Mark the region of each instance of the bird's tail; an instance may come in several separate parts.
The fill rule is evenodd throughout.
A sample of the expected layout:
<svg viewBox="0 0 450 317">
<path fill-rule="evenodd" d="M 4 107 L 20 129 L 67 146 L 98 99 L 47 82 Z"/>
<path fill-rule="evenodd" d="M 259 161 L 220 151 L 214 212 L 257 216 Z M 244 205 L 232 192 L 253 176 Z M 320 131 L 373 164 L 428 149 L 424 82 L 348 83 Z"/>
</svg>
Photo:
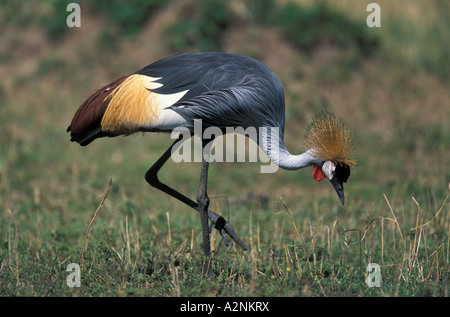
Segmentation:
<svg viewBox="0 0 450 317">
<path fill-rule="evenodd" d="M 101 129 L 101 122 L 105 112 L 111 99 L 108 97 L 120 84 L 126 80 L 128 76 L 124 76 L 103 87 L 86 99 L 76 112 L 66 131 L 71 133 L 71 141 L 76 142 L 83 146 L 87 145 L 97 138 L 105 136 L 109 136 L 110 135 Z"/>
</svg>

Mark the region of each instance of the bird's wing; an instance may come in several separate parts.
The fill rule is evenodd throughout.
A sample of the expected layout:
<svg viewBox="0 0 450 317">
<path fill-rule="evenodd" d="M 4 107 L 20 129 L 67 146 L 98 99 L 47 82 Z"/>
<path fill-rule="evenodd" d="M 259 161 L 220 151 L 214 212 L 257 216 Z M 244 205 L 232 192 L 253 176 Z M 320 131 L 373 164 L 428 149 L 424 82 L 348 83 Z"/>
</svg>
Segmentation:
<svg viewBox="0 0 450 317">
<path fill-rule="evenodd" d="M 188 100 L 204 93 L 210 92 L 230 87 L 244 84 L 249 74 L 245 72 L 243 65 L 239 66 L 241 62 L 250 62 L 243 57 L 231 54 L 217 53 L 191 53 L 189 54 L 182 54 L 162 59 L 147 66 L 136 72 L 136 74 L 143 75 L 155 78 L 155 83 L 161 84 L 159 87 L 151 90 L 156 93 L 169 95 L 183 91 L 188 91 L 181 100 Z"/>
<path fill-rule="evenodd" d="M 256 127 L 260 126 L 271 117 L 272 114 L 268 106 L 254 88 L 247 86 L 236 86 L 224 89 L 205 92 L 189 99 L 184 98 L 168 108 L 176 112 L 185 118 L 196 119 L 201 119 L 203 127 L 214 126 L 221 128 L 232 127 L 241 127 L 246 128 L 250 126 Z"/>
<path fill-rule="evenodd" d="M 173 110 L 187 120 L 202 119 L 203 125 L 220 127 L 237 126 L 246 127 L 250 126 L 277 125 L 284 127 L 284 95 L 281 85 L 275 75 L 268 67 L 253 59 L 244 56 L 222 53 L 191 53 L 178 55 L 160 60 L 143 68 L 135 73 L 153 78 L 161 86 L 150 90 L 158 94 L 168 95 L 186 91 L 182 98 L 175 103 L 166 108 L 166 110 Z"/>
</svg>

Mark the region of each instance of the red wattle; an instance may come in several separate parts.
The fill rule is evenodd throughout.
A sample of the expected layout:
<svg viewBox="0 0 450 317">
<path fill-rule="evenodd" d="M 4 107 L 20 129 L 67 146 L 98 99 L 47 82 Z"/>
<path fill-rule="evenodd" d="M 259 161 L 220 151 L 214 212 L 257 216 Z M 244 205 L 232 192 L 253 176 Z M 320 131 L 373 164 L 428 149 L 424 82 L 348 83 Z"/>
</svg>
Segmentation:
<svg viewBox="0 0 450 317">
<path fill-rule="evenodd" d="M 314 166 L 312 175 L 313 177 L 316 181 L 320 181 L 325 178 L 325 176 L 322 171 L 321 168 L 315 165 Z"/>
</svg>

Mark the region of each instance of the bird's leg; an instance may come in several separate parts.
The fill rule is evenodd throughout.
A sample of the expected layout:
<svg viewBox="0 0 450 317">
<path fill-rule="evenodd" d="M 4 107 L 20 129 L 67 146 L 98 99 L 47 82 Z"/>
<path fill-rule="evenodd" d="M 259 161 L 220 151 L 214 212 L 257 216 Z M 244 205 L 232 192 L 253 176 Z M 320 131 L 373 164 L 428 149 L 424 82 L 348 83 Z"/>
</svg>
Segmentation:
<svg viewBox="0 0 450 317">
<path fill-rule="evenodd" d="M 166 185 L 159 181 L 157 173 L 171 156 L 172 150 L 175 145 L 181 140 L 181 135 L 166 151 L 150 168 L 146 173 L 145 176 L 146 181 L 152 186 L 160 190 L 177 199 L 191 207 L 197 209 L 198 205 L 193 201 L 187 197 L 170 187 Z"/>
<path fill-rule="evenodd" d="M 180 136 L 166 151 L 150 168 L 146 173 L 145 176 L 146 181 L 152 186 L 162 191 L 184 203 L 199 212 L 199 207 L 197 203 L 170 187 L 159 181 L 157 173 L 171 156 L 172 150 L 182 138 Z M 212 225 L 219 231 L 224 240 L 225 244 L 229 247 L 231 247 L 226 235 L 228 234 L 243 250 L 248 250 L 248 248 L 239 237 L 232 227 L 229 224 L 222 216 L 209 210 L 208 211 L 208 217 L 211 221 Z"/>
<path fill-rule="evenodd" d="M 207 182 L 209 162 L 202 154 L 202 166 L 197 196 L 198 208 L 201 218 L 202 229 L 203 239 L 203 246 L 205 258 L 204 267 L 204 274 L 210 277 L 212 273 L 211 268 L 210 245 L 210 231 L 208 221 L 208 209 L 210 200 L 207 194 Z M 202 148 L 205 149 L 205 146 Z"/>
</svg>

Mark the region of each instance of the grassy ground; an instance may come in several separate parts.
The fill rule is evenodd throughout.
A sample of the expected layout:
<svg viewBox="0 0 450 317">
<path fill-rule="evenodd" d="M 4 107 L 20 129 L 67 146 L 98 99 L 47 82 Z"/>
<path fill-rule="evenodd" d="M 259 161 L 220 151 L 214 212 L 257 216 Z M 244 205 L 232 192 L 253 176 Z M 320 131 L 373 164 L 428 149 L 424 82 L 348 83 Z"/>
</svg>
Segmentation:
<svg viewBox="0 0 450 317">
<path fill-rule="evenodd" d="M 358 54 L 351 48 L 322 42 L 311 52 L 305 52 L 287 39 L 277 26 L 248 22 L 238 2 L 233 2 L 234 20 L 221 36 L 222 50 L 252 55 L 267 63 L 279 76 L 285 88 L 287 105 L 286 142 L 292 153 L 302 152 L 305 128 L 315 112 L 326 109 L 342 115 L 354 130 L 357 165 L 346 187 L 346 205 L 342 208 L 330 184 L 314 182 L 310 170 L 279 171 L 275 174 L 259 174 L 259 163 L 215 163 L 210 168 L 209 191 L 211 209 L 227 218 L 250 248 L 247 252 L 237 249 L 227 250 L 217 232 L 213 231 L 214 275 L 209 280 L 202 277 L 202 243 L 200 221 L 197 213 L 145 184 L 144 173 L 171 143 L 169 135 L 138 135 L 124 138 L 102 139 L 84 149 L 70 142 L 65 130 L 75 110 L 95 88 L 173 52 L 164 41 L 165 27 L 173 22 L 182 5 L 174 1 L 153 15 L 137 35 L 123 38 L 110 33 L 111 22 L 91 11 L 82 13 L 82 29 L 68 30 L 60 39 L 51 40 L 40 19 L 18 19 L 30 16 L 29 8 L 22 7 L 16 19 L 1 19 L 0 68 L 2 75 L 0 88 L 0 296 L 448 296 L 450 244 L 449 159 L 450 155 L 448 44 L 450 36 L 447 5 L 440 1 L 427 2 L 427 10 L 420 1 L 408 2 L 408 8 L 379 1 L 382 11 L 382 29 L 369 31 L 379 39 L 380 47 L 369 58 Z M 199 163 L 169 164 L 161 172 L 161 179 L 194 198 L 199 177 Z M 381 270 L 381 287 L 369 287 L 365 282 L 368 263 L 378 263 Z M 366 8 L 352 8 L 353 1 L 342 1 L 337 8 L 365 24 Z M 81 269 L 81 287 L 67 287 L 69 263 L 78 263 Z M 43 15 L 49 7 L 41 4 L 36 12 Z M 309 1 L 297 1 L 307 7 Z"/>
</svg>

